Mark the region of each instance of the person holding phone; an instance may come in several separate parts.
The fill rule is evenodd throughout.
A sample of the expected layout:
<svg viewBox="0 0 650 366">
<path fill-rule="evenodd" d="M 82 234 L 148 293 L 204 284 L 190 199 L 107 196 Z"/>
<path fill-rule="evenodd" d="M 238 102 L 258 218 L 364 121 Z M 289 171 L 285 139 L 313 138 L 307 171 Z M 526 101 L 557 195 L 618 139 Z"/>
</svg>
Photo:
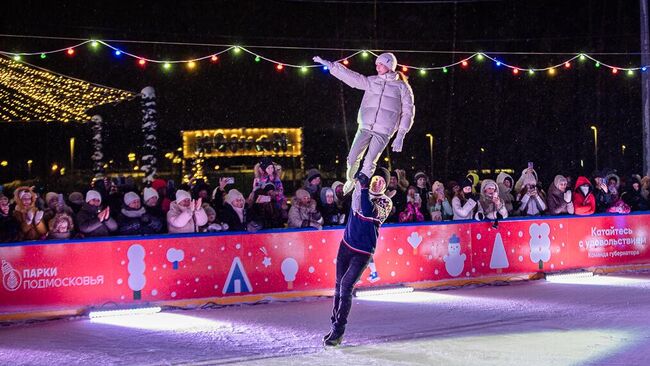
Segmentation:
<svg viewBox="0 0 650 366">
<path fill-rule="evenodd" d="M 275 200 L 279 205 L 286 204 L 286 200 L 285 198 L 283 184 L 281 180 L 282 174 L 282 170 L 281 166 L 275 163 L 268 157 L 264 157 L 258 162 L 254 168 L 255 176 L 253 186 L 253 190 L 262 189 L 269 183 L 273 184 L 275 188 Z M 235 183 L 233 182 L 229 184 Z"/>
<path fill-rule="evenodd" d="M 536 175 L 527 173 L 524 178 L 522 187 L 517 197 L 517 201 L 519 205 L 518 212 L 520 216 L 537 216 L 543 214 L 547 209 L 545 192 L 537 187 Z"/>
<path fill-rule="evenodd" d="M 496 220 L 503 219 L 508 217 L 508 213 L 503 202 L 499 196 L 499 191 L 496 182 L 490 179 L 484 179 L 481 184 L 480 197 L 478 203 L 477 213 L 474 217 L 478 220 L 482 220 L 486 219 L 491 220 Z"/>
<path fill-rule="evenodd" d="M 534 179 L 537 183 L 538 179 L 538 175 L 534 168 L 534 166 L 533 162 L 528 162 L 528 164 L 527 168 L 523 170 L 519 179 L 518 180 L 515 184 L 514 190 L 515 194 L 518 194 L 521 190 L 524 184 L 524 179 L 527 177 L 532 175 L 532 179 Z"/>
<path fill-rule="evenodd" d="M 424 216 L 421 210 L 422 205 L 422 201 L 421 197 L 419 193 L 417 193 L 417 188 L 413 186 L 410 186 L 407 191 L 406 199 L 407 201 L 405 208 L 399 215 L 399 223 L 412 222 L 420 222 L 424 221 Z"/>
<path fill-rule="evenodd" d="M 284 215 L 273 196 L 275 188 L 273 184 L 269 183 L 263 188 L 257 189 L 254 193 L 254 202 L 251 207 L 250 212 L 250 219 L 247 225 L 247 231 L 254 232 L 264 229 L 283 228 L 286 220 Z"/>
</svg>

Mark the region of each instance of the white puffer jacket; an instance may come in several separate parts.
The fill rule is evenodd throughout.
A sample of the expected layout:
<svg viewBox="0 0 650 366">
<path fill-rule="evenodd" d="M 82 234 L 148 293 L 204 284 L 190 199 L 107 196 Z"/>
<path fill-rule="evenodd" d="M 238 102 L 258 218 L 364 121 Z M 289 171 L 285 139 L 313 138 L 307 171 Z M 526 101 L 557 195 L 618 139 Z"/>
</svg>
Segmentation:
<svg viewBox="0 0 650 366">
<path fill-rule="evenodd" d="M 383 135 L 392 136 L 398 129 L 401 134 L 406 134 L 412 126 L 415 111 L 413 93 L 411 87 L 405 82 L 399 79 L 399 75 L 393 71 L 382 75 L 365 76 L 350 70 L 341 64 L 330 62 L 328 66 L 331 74 L 351 87 L 365 91 L 358 114 L 358 124 L 364 129 L 371 130 Z"/>
</svg>

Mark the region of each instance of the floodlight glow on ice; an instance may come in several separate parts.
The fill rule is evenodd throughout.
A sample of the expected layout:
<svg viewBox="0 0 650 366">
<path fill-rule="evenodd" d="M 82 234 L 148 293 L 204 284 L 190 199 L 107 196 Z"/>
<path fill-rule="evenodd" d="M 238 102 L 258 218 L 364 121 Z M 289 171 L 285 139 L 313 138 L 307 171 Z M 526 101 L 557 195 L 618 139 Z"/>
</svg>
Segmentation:
<svg viewBox="0 0 650 366">
<path fill-rule="evenodd" d="M 561 273 L 553 274 L 549 274 L 545 276 L 546 281 L 551 282 L 557 283 L 561 283 L 565 282 L 583 278 L 591 278 L 594 276 L 592 272 L 586 271 L 580 271 L 582 272 Z"/>
<path fill-rule="evenodd" d="M 153 314 L 158 313 L 162 310 L 161 307 L 148 307 L 146 308 L 120 309 L 116 310 L 94 311 L 89 313 L 89 318 L 93 319 L 105 317 L 119 316 L 132 315 L 136 315 Z"/>
<path fill-rule="evenodd" d="M 382 295 L 396 294 L 409 293 L 414 291 L 414 288 L 410 287 L 396 287 L 394 288 L 376 289 L 362 290 L 358 290 L 354 293 L 356 297 L 364 297 Z"/>
</svg>

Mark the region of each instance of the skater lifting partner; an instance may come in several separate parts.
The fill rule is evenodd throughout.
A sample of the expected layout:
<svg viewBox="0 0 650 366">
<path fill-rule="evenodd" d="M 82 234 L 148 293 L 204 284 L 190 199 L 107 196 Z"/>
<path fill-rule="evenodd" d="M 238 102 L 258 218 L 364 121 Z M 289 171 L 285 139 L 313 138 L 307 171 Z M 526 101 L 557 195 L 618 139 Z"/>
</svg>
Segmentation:
<svg viewBox="0 0 650 366">
<path fill-rule="evenodd" d="M 393 135 L 397 133 L 392 145 L 393 152 L 401 152 L 406 134 L 413 124 L 414 110 L 413 93 L 404 74 L 396 72 L 397 62 L 396 57 L 391 53 L 383 53 L 375 60 L 377 75 L 365 76 L 350 70 L 341 64 L 327 61 L 317 56 L 312 60 L 327 67 L 332 75 L 352 87 L 365 91 L 358 114 L 358 128 L 347 158 L 347 169 L 344 195 L 354 190 L 349 218 L 339 249 L 336 262 L 336 284 L 330 331 L 323 339 L 325 346 L 336 346 L 341 344 L 352 302 L 352 293 L 364 270 L 372 261 L 380 226 L 388 217 L 392 209 L 392 201 L 385 193 L 390 176 L 387 170 L 376 166 L 377 162 Z M 373 268 L 373 274 L 377 278 L 376 269 Z"/>
<path fill-rule="evenodd" d="M 390 214 L 392 207 L 392 200 L 384 194 L 390 175 L 386 169 L 379 167 L 371 180 L 364 173 L 360 172 L 356 175 L 357 180 L 352 199 L 352 206 L 350 212 L 350 217 L 344 231 L 344 235 L 339 247 L 336 262 L 336 283 L 333 308 L 331 319 L 331 330 L 323 339 L 325 345 L 332 346 L 339 345 L 342 341 L 348 317 L 352 304 L 352 293 L 355 285 L 370 261 L 375 250 L 380 226 Z"/>
</svg>

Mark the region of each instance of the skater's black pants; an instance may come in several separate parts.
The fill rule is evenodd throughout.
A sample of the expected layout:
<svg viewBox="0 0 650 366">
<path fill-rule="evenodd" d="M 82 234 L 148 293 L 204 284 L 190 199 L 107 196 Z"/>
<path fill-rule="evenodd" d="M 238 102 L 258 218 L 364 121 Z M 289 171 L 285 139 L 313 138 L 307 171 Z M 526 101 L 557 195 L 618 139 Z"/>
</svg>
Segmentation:
<svg viewBox="0 0 650 366">
<path fill-rule="evenodd" d="M 359 280 L 363 272 L 371 260 L 371 255 L 358 252 L 351 250 L 345 243 L 341 242 L 337 256 L 336 269 L 336 283 L 333 310 L 331 319 L 333 330 L 342 334 L 345 329 L 352 304 L 352 293 L 355 285 Z"/>
</svg>

